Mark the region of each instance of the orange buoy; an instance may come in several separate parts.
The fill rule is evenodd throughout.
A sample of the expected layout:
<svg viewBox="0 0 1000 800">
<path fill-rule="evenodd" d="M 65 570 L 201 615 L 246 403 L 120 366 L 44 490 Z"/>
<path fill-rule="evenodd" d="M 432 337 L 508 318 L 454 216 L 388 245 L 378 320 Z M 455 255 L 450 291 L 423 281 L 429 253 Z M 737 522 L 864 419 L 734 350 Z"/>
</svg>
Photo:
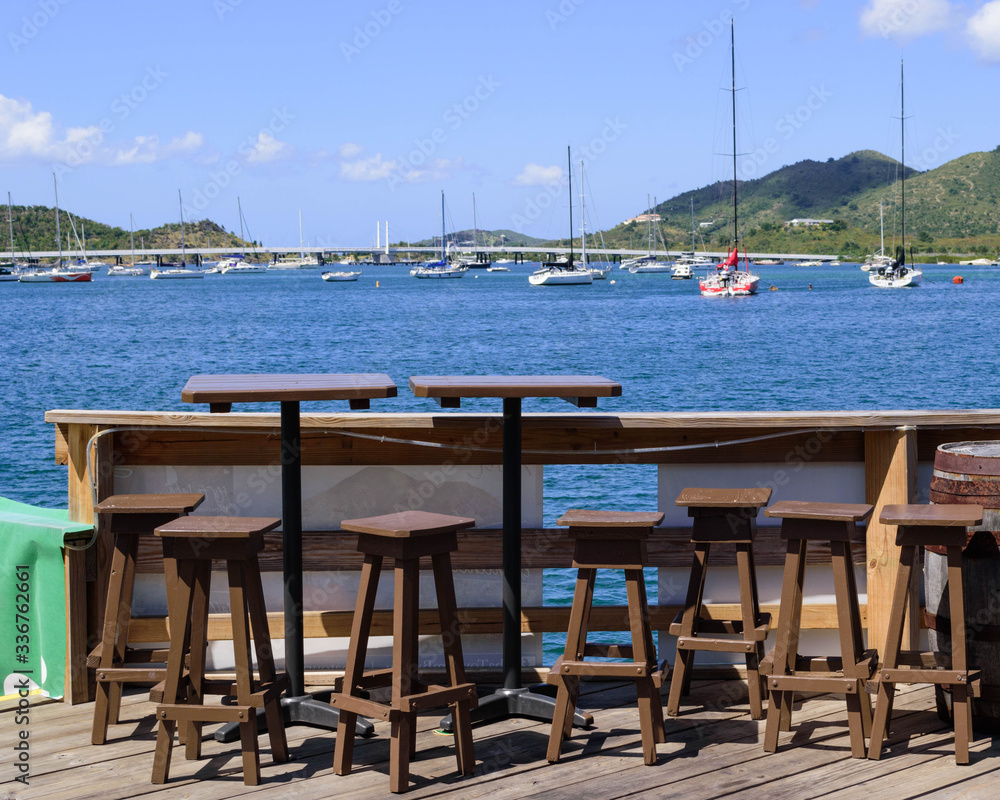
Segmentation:
<svg viewBox="0 0 1000 800">
<path fill-rule="evenodd" d="M 376 281 L 376 288 L 379 288 L 379 281 Z"/>
<path fill-rule="evenodd" d="M 953 279 L 953 284 L 963 284 L 963 277 L 961 276 L 954 276 Z"/>
</svg>

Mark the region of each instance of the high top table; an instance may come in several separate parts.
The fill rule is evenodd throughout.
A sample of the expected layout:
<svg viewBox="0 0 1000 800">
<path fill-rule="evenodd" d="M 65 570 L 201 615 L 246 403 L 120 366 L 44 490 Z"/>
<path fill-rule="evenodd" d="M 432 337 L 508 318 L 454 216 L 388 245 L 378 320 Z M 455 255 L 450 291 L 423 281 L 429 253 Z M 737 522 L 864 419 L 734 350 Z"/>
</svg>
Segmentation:
<svg viewBox="0 0 1000 800">
<path fill-rule="evenodd" d="M 233 403 L 280 402 L 282 523 L 284 589 L 285 667 L 290 683 L 288 696 L 281 700 L 286 725 L 302 724 L 334 730 L 337 726 L 337 710 L 305 693 L 304 678 L 301 454 L 300 401 L 348 400 L 352 410 L 369 409 L 371 398 L 388 398 L 397 396 L 397 387 L 387 374 L 260 374 L 256 375 L 197 375 L 190 378 L 182 392 L 182 401 L 190 403 L 208 403 L 212 412 L 230 412 Z M 238 725 L 227 724 L 217 731 L 215 737 L 218 741 L 234 741 L 239 735 Z M 374 728 L 370 722 L 358 719 L 357 733 L 370 736 Z"/>
<path fill-rule="evenodd" d="M 461 398 L 491 397 L 503 399 L 502 448 L 502 508 L 503 522 L 502 545 L 503 579 L 503 687 L 493 694 L 480 700 L 478 708 L 471 713 L 473 721 L 502 719 L 514 716 L 546 721 L 552 721 L 555 705 L 551 697 L 530 692 L 521 686 L 521 529 L 522 399 L 529 397 L 559 397 L 579 407 L 595 408 L 598 397 L 619 397 L 623 389 L 620 384 L 603 377 L 558 375 L 546 376 L 518 376 L 485 375 L 481 376 L 416 376 L 409 379 L 410 388 L 416 396 L 433 398 L 444 408 L 460 408 Z M 591 723 L 589 716 L 577 712 L 573 723 L 582 727 Z M 440 723 L 445 730 L 450 730 L 450 717 Z"/>
</svg>

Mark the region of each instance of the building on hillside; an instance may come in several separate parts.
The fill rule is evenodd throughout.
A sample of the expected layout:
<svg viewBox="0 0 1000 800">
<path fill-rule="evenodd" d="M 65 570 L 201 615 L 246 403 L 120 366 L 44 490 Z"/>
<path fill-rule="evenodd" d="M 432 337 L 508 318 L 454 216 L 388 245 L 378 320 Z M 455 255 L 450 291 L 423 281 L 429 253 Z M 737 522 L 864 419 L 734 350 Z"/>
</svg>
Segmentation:
<svg viewBox="0 0 1000 800">
<path fill-rule="evenodd" d="M 786 226 L 796 227 L 801 226 L 816 226 L 824 224 L 832 224 L 835 220 L 830 219 L 796 218 L 786 222 Z"/>
<path fill-rule="evenodd" d="M 626 220 L 624 224 L 628 224 L 633 222 L 642 223 L 646 223 L 651 221 L 658 224 L 661 220 L 661 215 L 653 213 L 655 214 L 642 214 L 633 218 Z"/>
</svg>

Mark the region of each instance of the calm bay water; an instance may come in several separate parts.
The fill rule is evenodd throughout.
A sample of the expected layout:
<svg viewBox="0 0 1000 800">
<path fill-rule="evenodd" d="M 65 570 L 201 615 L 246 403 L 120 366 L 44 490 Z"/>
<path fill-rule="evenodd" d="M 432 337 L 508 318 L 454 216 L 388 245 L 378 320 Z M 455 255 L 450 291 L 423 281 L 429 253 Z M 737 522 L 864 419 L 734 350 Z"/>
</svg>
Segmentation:
<svg viewBox="0 0 1000 800">
<path fill-rule="evenodd" d="M 400 385 L 400 397 L 372 404 L 375 411 L 433 411 L 437 405 L 409 394 L 406 379 L 413 374 L 568 373 L 605 375 L 623 384 L 623 397 L 599 402 L 604 411 L 673 411 L 1000 408 L 1000 377 L 996 368 L 999 287 L 995 268 L 926 266 L 921 288 L 895 291 L 874 289 L 856 265 L 817 268 L 761 267 L 762 287 L 778 286 L 753 298 L 701 299 L 695 281 L 671 281 L 668 275 L 632 275 L 621 269 L 590 287 L 531 287 L 526 280 L 533 265 L 511 265 L 511 273 L 468 272 L 462 280 L 418 281 L 400 267 L 366 268 L 358 283 L 324 283 L 316 270 L 174 282 L 98 275 L 90 285 L 0 283 L 0 316 L 5 330 L 0 387 L 6 405 L 0 427 L 0 495 L 41 506 L 65 507 L 66 469 L 53 464 L 53 430 L 42 419 L 47 409 L 191 410 L 179 397 L 188 376 L 197 373 L 310 372 L 386 372 Z M 544 485 L 547 526 L 567 507 L 654 508 L 656 501 L 656 469 L 646 466 L 548 468 Z M 570 603 L 565 574 L 546 579 L 546 601 Z M 572 411 L 562 400 L 527 400 L 524 411 Z M 498 401 L 463 401 L 463 409 L 497 412 Z M 344 404 L 309 403 L 303 411 L 344 410 Z M 951 284 L 956 273 L 965 276 L 964 286 Z"/>
</svg>

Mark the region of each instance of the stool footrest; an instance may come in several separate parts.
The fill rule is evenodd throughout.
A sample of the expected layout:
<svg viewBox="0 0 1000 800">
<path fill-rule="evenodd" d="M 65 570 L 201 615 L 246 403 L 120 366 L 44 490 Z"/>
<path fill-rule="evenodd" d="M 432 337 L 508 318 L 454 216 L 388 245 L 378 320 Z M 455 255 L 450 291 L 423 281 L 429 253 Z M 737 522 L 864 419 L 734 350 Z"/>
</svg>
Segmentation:
<svg viewBox="0 0 1000 800">
<path fill-rule="evenodd" d="M 277 700 L 285 690 L 289 688 L 290 682 L 286 674 L 280 674 L 274 681 L 258 685 L 250 698 L 250 706 L 257 708 L 263 708 L 268 703 Z"/>
<path fill-rule="evenodd" d="M 400 712 L 382 703 L 352 695 L 338 694 L 333 694 L 330 699 L 330 704 L 338 709 L 355 713 L 385 721 L 391 721 L 397 718 Z"/>
<path fill-rule="evenodd" d="M 798 655 L 795 662 L 794 673 L 835 673 L 844 674 L 843 658 L 839 656 L 815 657 Z M 877 651 L 869 649 L 863 652 L 855 667 L 862 672 L 866 671 L 868 675 L 860 675 L 856 677 L 870 677 L 877 667 L 878 655 Z M 772 653 L 761 660 L 759 667 L 760 674 L 770 676 L 775 674 L 775 667 Z"/>
<path fill-rule="evenodd" d="M 692 637 L 679 637 L 677 643 L 678 650 L 686 650 L 742 653 L 753 652 L 756 643 L 744 640 L 707 638 L 690 636 Z"/>
<path fill-rule="evenodd" d="M 587 642 L 584 648 L 584 657 L 591 657 L 623 658 L 634 659 L 634 649 L 632 645 L 605 644 Z"/>
<path fill-rule="evenodd" d="M 98 683 L 154 683 L 164 680 L 166 676 L 166 667 L 144 669 L 137 667 L 118 667 L 116 668 L 98 669 L 95 677 Z"/>
<path fill-rule="evenodd" d="M 704 633 L 718 634 L 744 635 L 744 629 L 742 620 L 722 620 L 708 619 L 699 617 L 695 623 L 696 631 L 687 636 L 699 636 Z M 753 630 L 752 639 L 744 641 L 765 641 L 770 630 L 772 615 L 768 612 L 763 612 L 756 618 L 756 626 Z M 674 636 L 685 635 L 682 626 L 683 609 L 669 626 L 669 633 Z"/>
<path fill-rule="evenodd" d="M 250 721 L 251 717 L 255 712 L 252 706 L 208 706 L 192 704 L 158 704 L 156 711 L 156 717 L 161 720 L 165 719 L 169 720 L 216 723 L 235 722 L 241 723 Z"/>
<path fill-rule="evenodd" d="M 581 661 L 572 661 L 564 660 L 559 666 L 559 676 L 595 676 L 628 679 L 647 678 L 652 676 L 657 670 L 656 665 L 644 664 L 636 662 L 626 663 L 600 663 Z"/>
<path fill-rule="evenodd" d="M 464 683 L 453 686 L 431 685 L 422 693 L 404 696 L 400 698 L 400 709 L 405 712 L 413 712 L 433 708 L 438 708 L 458 702 L 472 702 L 471 708 L 478 707 L 478 698 L 474 683 Z"/>
<path fill-rule="evenodd" d="M 387 668 L 385 669 L 373 670 L 366 672 L 352 689 L 352 691 L 365 691 L 373 689 L 388 687 L 392 684 L 393 668 Z M 342 692 L 344 688 L 345 675 L 335 678 L 334 685 L 334 691 L 338 693 Z"/>
<path fill-rule="evenodd" d="M 769 676 L 766 682 L 767 688 L 771 691 L 786 691 L 852 694 L 857 694 L 859 679 L 843 677 L 821 677 L 813 675 L 788 675 L 784 676 Z"/>
<path fill-rule="evenodd" d="M 877 674 L 878 680 L 893 683 L 918 683 L 966 686 L 972 687 L 973 696 L 980 696 L 981 670 L 964 670 L 920 669 L 905 667 L 904 668 L 880 669 Z"/>
<path fill-rule="evenodd" d="M 167 648 L 151 648 L 147 649 L 126 647 L 123 660 L 113 662 L 112 667 L 123 668 L 133 664 L 166 663 L 169 651 Z M 86 663 L 87 668 L 100 668 L 103 655 L 103 642 L 100 642 L 88 655 Z"/>
</svg>

